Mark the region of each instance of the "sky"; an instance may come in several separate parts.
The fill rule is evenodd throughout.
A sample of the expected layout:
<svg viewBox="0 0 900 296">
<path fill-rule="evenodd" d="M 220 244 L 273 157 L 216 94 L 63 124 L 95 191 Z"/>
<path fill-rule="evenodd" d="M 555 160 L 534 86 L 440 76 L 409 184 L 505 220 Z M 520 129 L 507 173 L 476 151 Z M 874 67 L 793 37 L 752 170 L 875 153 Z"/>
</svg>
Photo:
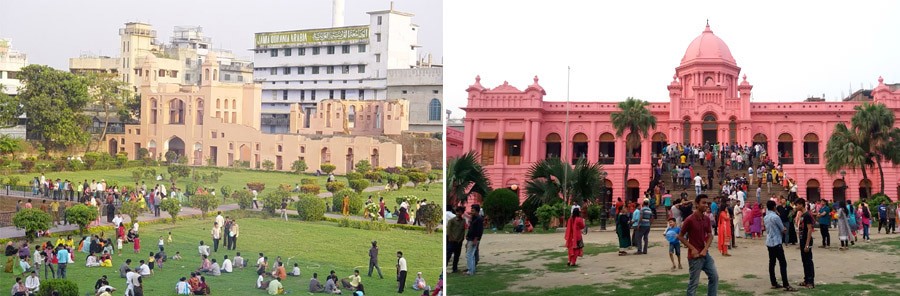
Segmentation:
<svg viewBox="0 0 900 296">
<path fill-rule="evenodd" d="M 331 27 L 332 21 L 332 0 L 263 0 L 253 1 L 231 0 L 199 1 L 160 0 L 139 2 L 114 0 L 70 1 L 24 1 L 0 0 L 0 38 L 11 39 L 13 49 L 27 53 L 30 64 L 46 64 L 58 69 L 68 70 L 68 59 L 85 54 L 118 56 L 118 31 L 127 22 L 138 21 L 152 24 L 157 32 L 157 39 L 167 43 L 175 26 L 202 26 L 205 36 L 212 38 L 213 47 L 231 50 L 239 57 L 252 58 L 254 33 Z M 441 62 L 442 53 L 442 0 L 394 0 L 394 10 L 414 13 L 413 23 L 419 25 L 420 56 L 431 52 L 434 62 Z M 390 9 L 391 0 L 345 0 L 344 24 L 348 26 L 369 24 L 369 16 L 366 12 Z"/>
<path fill-rule="evenodd" d="M 571 101 L 621 101 L 629 96 L 653 102 L 668 102 L 668 86 L 690 42 L 702 33 L 708 19 L 713 32 L 727 44 L 741 71 L 752 85 L 752 102 L 799 102 L 810 96 L 824 97 L 829 101 L 836 101 L 850 91 L 877 85 L 879 76 L 883 76 L 886 83 L 900 83 L 900 20 L 896 13 L 900 8 L 900 1 L 849 1 L 826 5 L 811 1 L 548 1 L 517 0 L 488 1 L 456 0 L 445 3 L 445 68 L 444 72 L 445 108 L 452 111 L 451 118 L 462 118 L 466 97 L 465 89 L 480 75 L 482 86 L 492 88 L 506 81 L 522 90 L 532 83 L 536 74 L 547 93 L 545 100 L 566 101 L 567 67 L 571 67 Z"/>
</svg>

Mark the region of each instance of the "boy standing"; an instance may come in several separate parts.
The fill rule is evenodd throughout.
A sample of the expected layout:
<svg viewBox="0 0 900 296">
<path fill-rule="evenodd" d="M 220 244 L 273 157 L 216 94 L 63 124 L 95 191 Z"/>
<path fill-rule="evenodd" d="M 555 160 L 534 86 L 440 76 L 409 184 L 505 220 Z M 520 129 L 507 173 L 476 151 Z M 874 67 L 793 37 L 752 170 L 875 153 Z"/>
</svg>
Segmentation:
<svg viewBox="0 0 900 296">
<path fill-rule="evenodd" d="M 801 220 L 799 230 L 799 236 L 801 252 L 801 256 L 804 273 L 804 281 L 799 285 L 804 287 L 811 288 L 815 288 L 814 279 L 814 267 L 811 249 L 812 243 L 812 235 L 815 223 L 812 216 L 808 211 L 806 207 L 806 202 L 802 197 L 795 202 L 795 208 L 797 213 L 801 214 Z"/>
<path fill-rule="evenodd" d="M 708 250 L 711 245 L 712 239 L 711 222 L 709 217 L 703 213 L 708 209 L 708 196 L 704 194 L 697 195 L 694 201 L 696 207 L 693 212 L 684 222 L 678 236 L 679 240 L 688 247 L 689 274 L 690 278 L 687 291 L 687 296 L 692 296 L 696 294 L 701 270 L 708 275 L 708 295 L 716 295 L 718 282 L 718 277 L 717 272 L 713 258 L 708 254 Z"/>
<path fill-rule="evenodd" d="M 672 269 L 674 270 L 676 269 L 675 260 L 676 255 L 678 259 L 677 269 L 683 269 L 681 264 L 680 253 L 680 249 L 681 245 L 678 239 L 678 235 L 680 231 L 680 227 L 677 227 L 674 218 L 668 218 L 668 225 L 664 233 L 665 237 L 669 243 L 669 257 L 673 264 Z"/>
</svg>

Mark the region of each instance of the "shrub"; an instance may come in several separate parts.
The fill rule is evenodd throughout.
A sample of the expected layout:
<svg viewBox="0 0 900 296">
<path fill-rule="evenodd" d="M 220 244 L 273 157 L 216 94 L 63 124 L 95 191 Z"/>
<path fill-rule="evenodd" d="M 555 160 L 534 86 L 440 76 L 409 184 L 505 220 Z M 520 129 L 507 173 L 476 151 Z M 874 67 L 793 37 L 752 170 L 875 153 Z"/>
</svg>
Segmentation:
<svg viewBox="0 0 900 296">
<path fill-rule="evenodd" d="M 299 160 L 294 161 L 292 165 L 292 171 L 298 174 L 300 174 L 304 172 L 308 169 L 308 165 L 306 164 L 305 160 L 297 159 Z"/>
<path fill-rule="evenodd" d="M 303 185 L 314 184 L 318 184 L 318 180 L 314 178 L 304 178 L 300 180 L 300 184 Z"/>
<path fill-rule="evenodd" d="M 440 207 L 433 202 L 431 202 L 422 207 L 417 214 L 418 221 L 425 223 L 426 232 L 431 233 L 441 221 L 443 217 L 443 213 Z"/>
<path fill-rule="evenodd" d="M 384 179 L 387 181 L 388 185 L 388 187 L 392 188 L 397 185 L 398 179 L 399 179 L 399 175 L 397 174 L 387 174 L 386 178 Z"/>
<path fill-rule="evenodd" d="M 586 210 L 589 223 L 594 223 L 594 221 L 599 221 L 601 217 L 601 211 L 603 210 L 601 206 L 596 204 L 595 204 L 588 206 Z"/>
<path fill-rule="evenodd" d="M 191 197 L 191 203 L 192 207 L 196 208 L 201 211 L 201 219 L 204 218 L 209 211 L 215 209 L 219 206 L 219 200 L 212 195 L 207 193 L 202 194 L 198 194 Z"/>
<path fill-rule="evenodd" d="M 84 234 L 84 231 L 89 223 L 97 219 L 99 215 L 98 209 L 91 207 L 87 206 L 83 204 L 77 204 L 67 209 L 65 213 L 67 222 L 78 225 L 79 227 L 80 234 Z"/>
<path fill-rule="evenodd" d="M 371 163 L 367 160 L 363 159 L 356 163 L 355 168 L 356 172 L 361 173 L 359 174 L 364 174 L 372 169 Z"/>
<path fill-rule="evenodd" d="M 172 219 L 172 223 L 175 224 L 178 215 L 181 210 L 181 204 L 177 199 L 173 198 L 166 198 L 161 201 L 160 205 L 160 209 L 165 212 L 169 213 Z"/>
<path fill-rule="evenodd" d="M 155 178 L 157 175 L 156 169 L 150 168 L 144 168 L 144 178 L 151 179 L 155 179 Z"/>
<path fill-rule="evenodd" d="M 315 196 L 305 194 L 300 196 L 299 200 L 296 204 L 297 209 L 299 218 L 304 221 L 319 221 L 324 219 L 325 209 L 325 203 L 323 199 Z"/>
<path fill-rule="evenodd" d="M 223 199 L 224 199 L 231 196 L 234 191 L 231 187 L 230 185 L 223 185 L 220 190 L 221 195 L 222 193 Z"/>
<path fill-rule="evenodd" d="M 42 296 L 58 295 L 59 296 L 79 296 L 79 290 L 77 285 L 75 282 L 65 279 L 42 279 L 40 284 L 39 291 L 37 295 Z M 56 294 L 52 293 L 56 291 Z"/>
<path fill-rule="evenodd" d="M 339 181 L 333 181 L 335 182 L 330 182 L 326 184 L 326 190 L 333 193 L 337 192 L 345 188 L 346 188 L 346 183 Z"/>
<path fill-rule="evenodd" d="M 252 201 L 253 197 L 252 193 L 248 190 L 237 190 L 231 194 L 231 198 L 236 200 L 238 204 L 240 209 L 244 210 L 252 208 Z"/>
<path fill-rule="evenodd" d="M 149 150 L 145 148 L 140 148 L 137 153 L 138 155 L 138 159 L 144 159 L 149 158 Z"/>
<path fill-rule="evenodd" d="M 289 198 L 291 194 L 290 191 L 283 188 L 279 188 L 262 196 L 261 200 L 263 204 L 262 209 L 270 215 L 274 216 L 277 210 L 281 208 L 281 204 L 284 199 Z"/>
<path fill-rule="evenodd" d="M 265 183 L 259 182 L 249 182 L 246 184 L 248 189 L 252 190 L 256 190 L 258 193 L 262 192 L 265 188 Z"/>
<path fill-rule="evenodd" d="M 120 208 L 120 212 L 125 215 L 129 216 L 131 224 L 132 223 L 136 222 L 138 217 L 139 217 L 140 213 L 144 212 L 146 209 L 144 204 L 138 201 L 127 201 L 123 202 Z"/>
<path fill-rule="evenodd" d="M 426 182 L 428 179 L 428 175 L 424 173 L 420 172 L 409 172 L 404 176 L 408 177 L 409 181 L 413 182 L 413 186 L 417 188 L 418 184 Z"/>
<path fill-rule="evenodd" d="M 370 185 L 369 181 L 364 179 L 360 179 L 356 180 L 350 180 L 349 183 L 350 188 L 354 190 L 358 193 L 362 193 L 365 189 L 369 187 Z"/>
<path fill-rule="evenodd" d="M 407 184 L 410 180 L 410 179 L 408 176 L 404 175 L 399 175 L 397 181 L 397 187 L 398 191 L 400 189 Z"/>
<path fill-rule="evenodd" d="M 364 230 L 385 231 L 389 230 L 393 225 L 388 224 L 382 221 L 364 221 L 352 220 L 348 218 L 343 218 L 337 220 L 338 227 L 343 227 L 360 229 Z"/>
<path fill-rule="evenodd" d="M 19 185 L 21 181 L 21 177 L 19 176 L 10 176 L 8 177 L 7 178 L 7 184 L 13 186 L 17 186 Z"/>
<path fill-rule="evenodd" d="M 381 176 L 379 172 L 369 171 L 371 172 L 367 172 L 364 174 L 364 178 L 372 182 L 376 182 L 379 181 L 380 177 Z"/>
<path fill-rule="evenodd" d="M 117 168 L 124 168 L 128 161 L 128 156 L 127 152 L 120 152 L 116 154 L 116 156 L 115 160 Z"/>
<path fill-rule="evenodd" d="M 332 195 L 332 211 L 337 212 L 342 212 L 343 197 L 346 195 L 350 197 L 350 201 L 349 210 L 350 214 L 355 214 L 361 211 L 363 207 L 363 202 L 360 196 L 356 192 L 351 189 L 342 189 Z"/>
<path fill-rule="evenodd" d="M 201 179 L 206 183 L 218 183 L 220 178 L 223 174 L 223 173 L 218 170 L 213 170 L 208 174 L 204 175 Z"/>
<path fill-rule="evenodd" d="M 362 173 L 354 172 L 349 172 L 346 176 L 349 182 L 351 180 L 363 179 L 363 175 L 364 176 Z"/>
<path fill-rule="evenodd" d="M 432 183 L 433 183 L 442 178 L 442 174 L 441 173 L 433 172 L 428 174 L 428 181 Z"/>
<path fill-rule="evenodd" d="M 12 223 L 18 228 L 26 229 L 26 239 L 30 242 L 34 240 L 37 231 L 50 229 L 52 225 L 52 219 L 49 214 L 46 213 L 37 209 L 22 209 L 12 217 Z"/>
<path fill-rule="evenodd" d="M 389 168 L 385 168 L 384 171 L 391 174 L 398 174 L 402 173 L 402 168 L 394 167 L 387 167 Z"/>
<path fill-rule="evenodd" d="M 132 181 L 134 181 L 136 183 L 141 181 L 143 177 L 143 169 L 139 168 L 132 171 L 131 170 L 132 177 Z"/>
<path fill-rule="evenodd" d="M 87 169 L 91 170 L 94 169 L 95 164 L 100 160 L 100 153 L 96 152 L 88 152 L 84 154 L 83 158 L 82 158 L 87 168 Z"/>
<path fill-rule="evenodd" d="M 379 212 L 380 209 L 379 204 L 373 202 L 369 204 L 364 206 L 367 211 L 368 216 L 365 217 L 369 219 L 375 222 L 380 217 Z"/>
<path fill-rule="evenodd" d="M 67 161 L 66 168 L 71 171 L 80 171 L 85 169 L 85 164 L 81 161 L 77 159 L 72 159 Z"/>
<path fill-rule="evenodd" d="M 485 198 L 483 204 L 483 208 L 486 215 L 490 217 L 492 222 L 497 229 L 502 231 L 505 224 L 514 218 L 515 214 L 519 209 L 519 200 L 518 196 L 513 190 L 502 188 L 490 192 Z"/>
<path fill-rule="evenodd" d="M 54 171 L 64 171 L 66 168 L 68 164 L 68 161 L 64 158 L 60 158 L 53 161 L 53 167 Z"/>
<path fill-rule="evenodd" d="M 32 157 L 30 157 L 26 159 L 21 161 L 21 168 L 25 171 L 23 172 L 29 173 L 34 169 L 35 165 L 35 160 L 32 159 Z"/>
<path fill-rule="evenodd" d="M 320 186 L 317 184 L 303 184 L 305 185 L 301 185 L 300 189 L 301 193 L 303 193 L 315 195 L 319 194 L 321 190 Z"/>
<path fill-rule="evenodd" d="M 262 167 L 267 171 L 271 171 L 273 170 L 275 165 L 273 161 L 267 159 L 262 162 Z"/>
<path fill-rule="evenodd" d="M 336 171 L 336 166 L 332 164 L 328 163 L 324 164 L 323 163 L 320 167 L 320 170 L 326 174 L 331 174 L 335 169 Z"/>
<path fill-rule="evenodd" d="M 174 151 L 170 150 L 164 154 L 167 164 L 169 164 L 169 165 L 177 163 L 178 156 Z"/>
<path fill-rule="evenodd" d="M 537 208 L 535 214 L 538 218 L 540 224 L 544 230 L 549 230 L 552 219 L 556 218 L 558 217 L 556 207 L 552 205 L 546 204 Z"/>
<path fill-rule="evenodd" d="M 178 181 L 176 180 L 183 178 L 190 176 L 191 171 L 189 167 L 184 165 L 169 165 L 167 169 L 168 173 L 169 173 L 171 178 L 170 179 L 173 183 Z"/>
</svg>

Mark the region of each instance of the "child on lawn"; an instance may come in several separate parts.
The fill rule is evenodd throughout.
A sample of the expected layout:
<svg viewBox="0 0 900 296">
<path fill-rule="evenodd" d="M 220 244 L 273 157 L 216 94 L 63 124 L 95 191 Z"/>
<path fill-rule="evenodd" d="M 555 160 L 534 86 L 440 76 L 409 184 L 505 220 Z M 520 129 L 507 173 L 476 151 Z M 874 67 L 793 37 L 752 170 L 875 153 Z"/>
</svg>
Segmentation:
<svg viewBox="0 0 900 296">
<path fill-rule="evenodd" d="M 675 260 L 676 255 L 678 259 L 677 269 L 683 269 L 681 264 L 680 251 L 681 246 L 677 236 L 681 229 L 675 225 L 676 222 L 674 218 L 668 218 L 668 225 L 664 233 L 665 238 L 669 243 L 669 256 L 672 263 L 673 264 L 672 269 L 676 269 Z"/>
</svg>

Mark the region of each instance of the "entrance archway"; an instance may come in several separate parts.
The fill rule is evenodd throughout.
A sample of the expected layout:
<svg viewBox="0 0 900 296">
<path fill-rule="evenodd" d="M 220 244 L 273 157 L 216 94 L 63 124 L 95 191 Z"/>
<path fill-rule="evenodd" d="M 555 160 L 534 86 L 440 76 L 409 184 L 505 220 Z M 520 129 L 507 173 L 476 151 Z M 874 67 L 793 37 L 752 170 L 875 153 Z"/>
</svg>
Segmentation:
<svg viewBox="0 0 900 296">
<path fill-rule="evenodd" d="M 630 201 L 631 202 L 636 202 L 638 199 L 640 195 L 640 185 L 638 180 L 634 179 L 631 179 L 627 181 L 626 186 L 626 200 Z"/>
<path fill-rule="evenodd" d="M 148 143 L 148 147 L 149 157 L 152 159 L 158 159 L 157 150 L 157 145 L 155 141 L 156 140 L 152 140 Z"/>
<path fill-rule="evenodd" d="M 117 156 L 116 155 L 118 152 L 118 141 L 115 139 L 110 139 L 108 145 L 108 153 L 113 156 Z"/>
<path fill-rule="evenodd" d="M 702 130 L 702 144 L 707 144 L 705 143 L 713 144 L 718 142 L 718 124 L 715 115 L 711 114 L 708 114 L 703 117 Z"/>
<path fill-rule="evenodd" d="M 184 141 L 180 138 L 176 136 L 170 139 L 167 144 L 167 150 L 173 152 L 176 156 L 175 160 L 166 160 L 169 161 L 176 161 L 185 155 L 185 145 Z"/>
<path fill-rule="evenodd" d="M 613 201 L 612 196 L 613 198 L 613 183 L 612 181 L 608 179 L 604 179 L 603 181 L 604 187 L 605 190 L 600 193 L 600 202 L 605 202 L 607 203 L 603 205 L 607 207 L 608 207 L 609 203 Z"/>
<path fill-rule="evenodd" d="M 193 164 L 199 166 L 203 164 L 202 148 L 202 144 L 198 143 L 193 144 Z"/>
<path fill-rule="evenodd" d="M 872 184 L 871 180 L 867 179 L 864 179 L 860 181 L 859 188 L 859 194 L 861 199 L 864 198 L 868 198 L 872 196 Z"/>
<path fill-rule="evenodd" d="M 660 157 L 665 146 L 667 146 L 667 138 L 665 134 L 660 132 L 656 132 L 651 138 L 652 142 L 651 143 L 651 151 L 654 165 Z"/>
<path fill-rule="evenodd" d="M 833 202 L 845 201 L 846 199 L 846 184 L 843 180 L 839 179 L 833 182 Z"/>
<path fill-rule="evenodd" d="M 814 202 L 818 201 L 821 197 L 820 183 L 815 179 L 811 179 L 807 181 L 806 188 L 806 196 L 808 201 L 810 202 Z"/>
<path fill-rule="evenodd" d="M 244 144 L 239 147 L 239 161 L 249 163 L 251 160 L 251 153 L 250 148 L 248 145 Z"/>
</svg>

